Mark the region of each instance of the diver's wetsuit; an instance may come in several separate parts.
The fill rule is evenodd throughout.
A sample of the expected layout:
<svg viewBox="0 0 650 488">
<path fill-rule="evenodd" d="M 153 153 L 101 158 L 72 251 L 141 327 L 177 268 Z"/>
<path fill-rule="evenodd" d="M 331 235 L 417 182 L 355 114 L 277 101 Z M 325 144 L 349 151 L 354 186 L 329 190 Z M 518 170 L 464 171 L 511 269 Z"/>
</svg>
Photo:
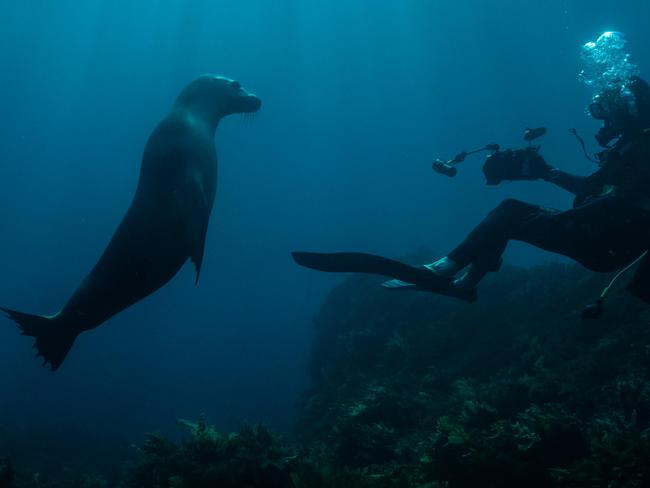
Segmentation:
<svg viewBox="0 0 650 488">
<path fill-rule="evenodd" d="M 565 211 L 554 210 L 512 199 L 505 200 L 478 225 L 456 249 L 446 256 L 455 268 L 469 266 L 468 274 L 457 279 L 435 272 L 435 262 L 430 266 L 414 267 L 395 260 L 366 253 L 292 253 L 295 261 L 303 266 L 325 272 L 353 272 L 377 274 L 394 278 L 382 284 L 388 288 L 424 290 L 453 296 L 470 301 L 477 299 L 475 285 L 487 272 L 499 270 L 503 251 L 511 239 L 522 241 L 543 249 L 567 256 L 595 271 L 605 272 L 614 271 L 632 263 L 643 255 L 650 246 L 650 131 L 636 131 L 635 137 L 622 138 L 610 151 L 600 169 L 588 177 L 574 176 L 549 167 L 541 169 L 545 179 L 577 195 L 572 209 Z M 650 304 L 650 253 L 646 253 L 626 289 Z"/>
<path fill-rule="evenodd" d="M 448 257 L 462 266 L 471 265 L 470 272 L 479 276 L 499 268 L 502 254 L 509 240 L 513 239 L 531 244 L 542 249 L 570 257 L 593 271 L 607 272 L 616 270 L 632 262 L 650 247 L 650 131 L 646 130 L 616 144 L 609 153 L 605 162 L 598 171 L 587 177 L 577 177 L 553 169 L 545 179 L 575 194 L 574 208 L 564 211 L 553 210 L 513 199 L 505 200 L 488 215 Z"/>
</svg>

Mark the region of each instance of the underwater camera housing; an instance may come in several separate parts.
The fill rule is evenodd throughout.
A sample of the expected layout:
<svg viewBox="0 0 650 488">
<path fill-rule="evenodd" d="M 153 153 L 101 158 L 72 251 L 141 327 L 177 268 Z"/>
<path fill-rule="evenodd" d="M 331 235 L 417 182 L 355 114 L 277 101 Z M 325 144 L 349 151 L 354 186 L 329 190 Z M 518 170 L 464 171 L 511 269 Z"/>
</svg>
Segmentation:
<svg viewBox="0 0 650 488">
<path fill-rule="evenodd" d="M 487 158 L 483 167 L 483 171 L 488 185 L 494 185 L 505 180 L 530 180 L 539 178 L 547 168 L 543 159 L 539 154 L 540 146 L 533 146 L 532 142 L 548 132 L 545 127 L 525 128 L 523 139 L 530 145 L 522 149 L 508 149 L 501 152 L 499 144 L 492 143 L 471 151 L 461 151 L 453 159 L 446 161 L 436 159 L 432 166 L 433 171 L 453 178 L 457 173 L 457 165 L 462 162 L 470 155 L 485 151 L 493 152 Z"/>
</svg>

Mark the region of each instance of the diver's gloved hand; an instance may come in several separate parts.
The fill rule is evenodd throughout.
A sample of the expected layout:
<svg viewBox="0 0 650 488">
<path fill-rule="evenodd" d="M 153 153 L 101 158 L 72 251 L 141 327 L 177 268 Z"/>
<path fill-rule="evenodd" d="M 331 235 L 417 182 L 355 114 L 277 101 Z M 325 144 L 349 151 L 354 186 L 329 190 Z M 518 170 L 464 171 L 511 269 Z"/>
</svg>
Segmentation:
<svg viewBox="0 0 650 488">
<path fill-rule="evenodd" d="M 544 158 L 540 155 L 537 147 L 529 147 L 524 149 L 509 149 L 502 151 L 498 151 L 488 157 L 483 167 L 483 171 L 488 185 L 495 185 L 505 180 L 511 181 L 518 180 L 534 180 L 546 177 L 553 168 L 545 162 Z"/>
</svg>

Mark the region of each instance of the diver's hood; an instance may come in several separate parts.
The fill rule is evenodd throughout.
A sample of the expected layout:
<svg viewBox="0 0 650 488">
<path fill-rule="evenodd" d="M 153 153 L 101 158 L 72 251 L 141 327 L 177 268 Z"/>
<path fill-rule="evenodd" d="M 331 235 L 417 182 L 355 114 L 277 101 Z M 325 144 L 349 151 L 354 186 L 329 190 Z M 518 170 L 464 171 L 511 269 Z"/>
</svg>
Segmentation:
<svg viewBox="0 0 650 488">
<path fill-rule="evenodd" d="M 595 137 L 600 146 L 607 147 L 612 140 L 633 134 L 650 126 L 650 85 L 640 77 L 634 75 L 628 83 L 608 90 L 594 97 L 593 101 L 589 108 L 589 113 L 597 120 L 603 120 L 603 125 Z"/>
<path fill-rule="evenodd" d="M 603 121 L 603 126 L 595 137 L 601 146 L 607 146 L 612 140 L 619 138 L 636 129 L 642 119 L 647 118 L 648 106 L 648 84 L 639 77 L 639 68 L 632 60 L 626 48 L 627 40 L 621 32 L 605 32 L 594 42 L 588 42 L 583 46 L 581 56 L 583 67 L 579 79 L 592 89 L 593 97 L 587 112 L 597 120 Z"/>
</svg>

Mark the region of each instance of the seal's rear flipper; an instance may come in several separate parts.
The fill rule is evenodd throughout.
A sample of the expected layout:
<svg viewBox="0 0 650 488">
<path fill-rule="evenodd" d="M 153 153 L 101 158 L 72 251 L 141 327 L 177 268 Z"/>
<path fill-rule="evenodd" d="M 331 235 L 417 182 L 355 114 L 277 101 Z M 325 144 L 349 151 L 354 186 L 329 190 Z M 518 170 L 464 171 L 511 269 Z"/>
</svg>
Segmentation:
<svg viewBox="0 0 650 488">
<path fill-rule="evenodd" d="M 299 265 L 313 269 L 329 272 L 351 272 L 384 275 L 408 283 L 413 284 L 415 289 L 443 294 L 447 294 L 451 282 L 451 278 L 441 276 L 424 267 L 416 267 L 385 257 L 364 253 L 317 253 L 293 252 L 292 256 Z"/>
<path fill-rule="evenodd" d="M 44 365 L 49 363 L 53 372 L 59 368 L 76 339 L 77 333 L 70 333 L 55 325 L 53 318 L 42 316 L 28 314 L 0 307 L 0 309 L 6 313 L 8 317 L 16 322 L 23 335 L 31 336 L 35 338 L 35 342 L 34 346 L 38 352 L 36 357 L 42 356 L 44 360 Z"/>
</svg>

